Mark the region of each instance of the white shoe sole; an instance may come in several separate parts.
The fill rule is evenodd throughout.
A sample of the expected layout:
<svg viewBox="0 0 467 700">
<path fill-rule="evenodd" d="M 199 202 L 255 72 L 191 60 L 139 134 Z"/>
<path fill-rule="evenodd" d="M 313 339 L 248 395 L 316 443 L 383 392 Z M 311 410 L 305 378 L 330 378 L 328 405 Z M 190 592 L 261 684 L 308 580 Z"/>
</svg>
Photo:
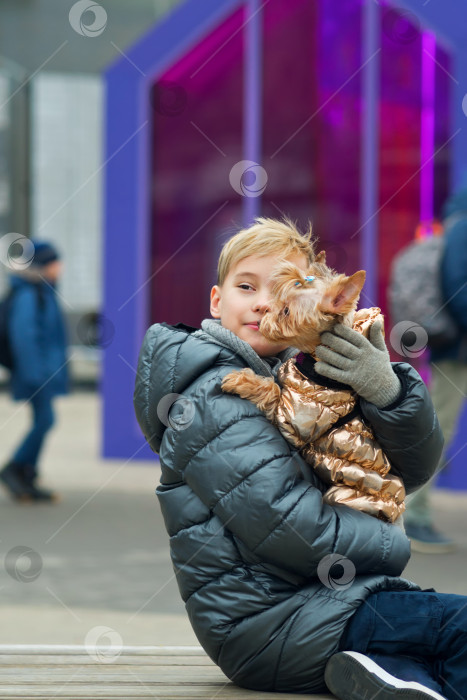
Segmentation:
<svg viewBox="0 0 467 700">
<path fill-rule="evenodd" d="M 380 700 L 447 700 L 444 696 L 418 683 L 403 681 L 391 675 L 368 657 L 360 653 L 351 651 L 347 651 L 336 654 L 329 659 L 325 672 L 325 682 L 329 689 L 333 693 L 341 700 L 370 700 L 374 697 Z"/>
</svg>

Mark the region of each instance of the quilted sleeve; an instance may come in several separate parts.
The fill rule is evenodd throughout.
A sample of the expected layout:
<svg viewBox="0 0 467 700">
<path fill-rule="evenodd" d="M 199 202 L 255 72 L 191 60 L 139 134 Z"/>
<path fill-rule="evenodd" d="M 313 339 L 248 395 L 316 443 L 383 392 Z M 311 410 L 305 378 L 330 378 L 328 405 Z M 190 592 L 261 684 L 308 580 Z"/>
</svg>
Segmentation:
<svg viewBox="0 0 467 700">
<path fill-rule="evenodd" d="M 370 421 L 379 442 L 392 464 L 391 471 L 402 479 L 407 493 L 410 493 L 428 481 L 434 474 L 439 462 L 443 446 L 444 440 L 429 393 L 418 372 L 407 363 L 393 363 L 393 368 L 400 378 L 403 389 L 401 397 L 393 405 L 380 409 L 361 398 L 360 404 L 364 415 Z"/>
</svg>

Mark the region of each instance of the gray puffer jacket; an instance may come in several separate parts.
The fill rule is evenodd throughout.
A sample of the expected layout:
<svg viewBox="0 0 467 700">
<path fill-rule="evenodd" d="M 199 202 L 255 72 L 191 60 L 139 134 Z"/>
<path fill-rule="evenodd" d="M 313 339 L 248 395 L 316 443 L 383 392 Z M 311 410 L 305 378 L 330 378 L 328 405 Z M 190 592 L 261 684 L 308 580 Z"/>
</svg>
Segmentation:
<svg viewBox="0 0 467 700">
<path fill-rule="evenodd" d="M 171 555 L 180 591 L 197 638 L 211 658 L 235 684 L 256 690 L 307 693 L 326 691 L 323 677 L 326 661 L 338 648 L 339 640 L 350 617 L 372 592 L 394 589 L 415 590 L 417 585 L 399 577 L 410 558 L 410 543 L 401 529 L 351 508 L 324 504 L 321 497 L 327 488 L 298 453 L 252 403 L 221 391 L 222 377 L 248 363 L 233 350 L 192 334 L 196 330 L 183 325 L 155 324 L 147 331 L 140 354 L 134 400 L 138 422 L 153 451 L 160 454 L 162 474 L 157 493 L 170 539 Z M 397 403 L 382 411 L 361 399 L 361 408 L 409 494 L 433 475 L 444 443 L 428 392 L 416 371 L 405 363 L 393 364 L 404 389 Z M 186 399 L 174 401 L 174 395 L 182 395 Z"/>
</svg>

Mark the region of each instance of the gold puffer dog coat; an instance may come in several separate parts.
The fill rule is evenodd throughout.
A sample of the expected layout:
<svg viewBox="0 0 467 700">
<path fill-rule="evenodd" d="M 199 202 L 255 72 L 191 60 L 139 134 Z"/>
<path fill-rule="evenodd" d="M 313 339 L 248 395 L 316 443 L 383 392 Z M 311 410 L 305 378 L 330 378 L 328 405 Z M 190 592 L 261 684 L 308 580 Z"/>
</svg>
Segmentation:
<svg viewBox="0 0 467 700">
<path fill-rule="evenodd" d="M 330 485 L 322 500 L 332 505 L 344 504 L 393 523 L 404 511 L 405 490 L 401 479 L 389 473 L 391 465 L 375 437 L 371 427 L 364 419 L 358 408 L 358 396 L 349 388 L 328 388 L 307 378 L 297 367 L 296 358 L 291 358 L 280 367 L 277 377 L 281 388 L 281 399 L 276 415 L 277 425 L 285 439 L 300 449 L 304 457 L 325 483 Z M 356 313 L 353 328 L 368 337 L 369 329 L 376 319 L 382 320 L 379 307 L 362 309 Z"/>
</svg>

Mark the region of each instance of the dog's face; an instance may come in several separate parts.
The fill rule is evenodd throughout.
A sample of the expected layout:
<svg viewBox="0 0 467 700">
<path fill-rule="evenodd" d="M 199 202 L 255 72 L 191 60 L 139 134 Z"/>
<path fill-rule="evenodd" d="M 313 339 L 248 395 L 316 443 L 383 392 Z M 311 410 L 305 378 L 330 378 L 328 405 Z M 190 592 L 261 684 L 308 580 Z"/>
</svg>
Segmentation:
<svg viewBox="0 0 467 700">
<path fill-rule="evenodd" d="M 326 265 L 324 252 L 321 252 L 305 273 L 293 264 L 287 261 L 280 262 L 273 272 L 272 302 L 270 308 L 261 321 L 260 331 L 267 339 L 275 341 L 285 341 L 304 352 L 313 353 L 320 340 L 320 335 L 338 322 L 351 325 L 362 287 L 365 281 L 365 272 L 361 270 L 348 277 L 342 274 L 337 274 Z"/>
</svg>

